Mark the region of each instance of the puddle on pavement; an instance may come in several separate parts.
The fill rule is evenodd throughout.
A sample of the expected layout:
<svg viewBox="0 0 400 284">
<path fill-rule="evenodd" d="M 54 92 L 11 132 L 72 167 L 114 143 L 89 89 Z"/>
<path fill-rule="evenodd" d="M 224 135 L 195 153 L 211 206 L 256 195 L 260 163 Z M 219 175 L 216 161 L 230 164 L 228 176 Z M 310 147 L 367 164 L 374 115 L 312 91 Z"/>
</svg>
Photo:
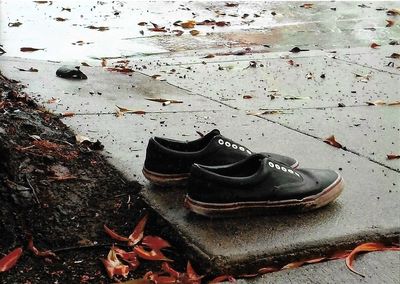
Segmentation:
<svg viewBox="0 0 400 284">
<path fill-rule="evenodd" d="M 387 40 L 399 38 L 400 28 L 398 24 L 386 29 L 386 19 L 390 18 L 383 9 L 387 9 L 400 6 L 398 2 L 382 2 L 370 3 L 363 9 L 358 2 L 315 2 L 311 9 L 300 8 L 300 2 L 259 2 L 239 1 L 238 7 L 226 7 L 224 2 L 152 2 L 120 1 L 97 1 L 93 0 L 79 1 L 57 0 L 39 4 L 31 0 L 1 0 L 0 5 L 0 41 L 7 56 L 64 61 L 74 61 L 101 58 L 139 57 L 149 55 L 173 52 L 252 45 L 269 45 L 272 51 L 286 51 L 293 46 L 306 46 L 311 49 L 368 46 L 373 40 L 385 45 Z M 230 26 L 195 26 L 200 33 L 197 37 L 190 35 L 189 30 L 172 25 L 178 20 L 185 21 L 193 19 L 197 21 L 211 20 L 229 22 Z M 155 32 L 149 31 L 152 22 L 166 28 L 168 32 Z M 35 52 L 20 52 L 21 47 L 46 48 Z M 182 36 L 177 36 L 172 33 L 174 29 L 185 31 Z M 88 26 L 105 27 L 104 32 L 88 28 Z M 147 22 L 145 26 L 138 25 L 139 22 Z M 12 24 L 20 22 L 22 25 L 13 26 Z M 365 30 L 371 27 L 375 30 Z"/>
</svg>

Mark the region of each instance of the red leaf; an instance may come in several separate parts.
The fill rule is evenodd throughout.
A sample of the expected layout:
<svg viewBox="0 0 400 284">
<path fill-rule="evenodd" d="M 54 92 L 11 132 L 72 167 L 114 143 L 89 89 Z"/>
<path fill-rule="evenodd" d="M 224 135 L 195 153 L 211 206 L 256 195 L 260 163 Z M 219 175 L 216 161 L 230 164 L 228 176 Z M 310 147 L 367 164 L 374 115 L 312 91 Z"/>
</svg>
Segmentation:
<svg viewBox="0 0 400 284">
<path fill-rule="evenodd" d="M 395 21 L 391 20 L 386 20 L 387 24 L 386 27 L 390 27 L 394 25 L 395 23 Z"/>
<path fill-rule="evenodd" d="M 250 95 L 245 95 L 244 94 L 243 99 L 249 99 L 254 98 Z"/>
<path fill-rule="evenodd" d="M 323 261 L 326 260 L 326 257 L 322 257 L 318 258 L 306 260 L 299 261 L 290 263 L 282 267 L 282 269 L 288 269 L 297 268 L 303 266 L 305 264 L 309 264 L 318 263 Z"/>
<path fill-rule="evenodd" d="M 147 213 L 145 216 L 143 216 L 141 220 L 140 220 L 131 234 L 128 238 L 129 240 L 128 245 L 132 245 L 131 246 L 135 245 L 141 241 L 143 237 L 143 234 L 144 230 L 148 217 Z"/>
<path fill-rule="evenodd" d="M 128 242 L 129 240 L 129 239 L 118 234 L 114 232 L 114 231 L 110 229 L 105 225 L 103 226 L 107 234 L 112 238 L 119 241 L 124 241 Z"/>
<path fill-rule="evenodd" d="M 28 249 L 32 251 L 36 256 L 43 257 L 56 257 L 56 254 L 49 250 L 45 251 L 40 251 L 35 247 L 33 243 L 33 239 L 31 238 L 29 241 L 28 245 Z"/>
<path fill-rule="evenodd" d="M 188 277 L 192 284 L 200 284 L 200 279 L 201 281 L 202 276 L 199 276 L 195 271 L 192 266 L 190 262 L 188 260 L 186 272 Z"/>
<path fill-rule="evenodd" d="M 107 273 L 110 278 L 113 278 L 115 274 L 116 275 L 121 275 L 126 278 L 129 272 L 129 267 L 126 265 L 122 264 L 120 260 L 117 257 L 117 255 L 114 247 L 112 247 L 109 252 L 107 258 L 108 259 L 102 259 L 102 261 L 106 269 Z"/>
<path fill-rule="evenodd" d="M 399 159 L 400 157 L 400 155 L 396 154 L 387 154 L 387 158 L 388 160 Z"/>
<path fill-rule="evenodd" d="M 380 45 L 376 43 L 373 43 L 369 46 L 374 49 L 375 49 L 381 46 L 382 45 Z"/>
<path fill-rule="evenodd" d="M 134 251 L 128 252 L 124 250 L 117 247 L 114 247 L 114 250 L 117 255 L 118 256 L 119 256 L 129 265 L 130 269 L 130 270 L 134 270 L 139 267 L 140 263 L 137 257 L 137 255 Z"/>
<path fill-rule="evenodd" d="M 171 247 L 171 246 L 168 242 L 161 238 L 157 236 L 147 236 L 143 238 L 142 243 L 144 245 L 154 250 L 159 250 L 164 248 Z"/>
<path fill-rule="evenodd" d="M 162 265 L 162 270 L 167 273 L 171 276 L 177 279 L 179 279 L 181 277 L 181 273 L 173 269 L 167 262 L 163 262 Z"/>
<path fill-rule="evenodd" d="M 330 145 L 338 148 L 342 148 L 343 146 L 335 140 L 335 139 L 334 135 L 332 135 L 322 141 L 326 142 L 324 143 L 330 144 Z"/>
<path fill-rule="evenodd" d="M 2 258 L 0 260 L 0 272 L 4 272 L 9 270 L 10 269 L 15 266 L 18 260 L 22 254 L 22 248 L 17 248 Z"/>
<path fill-rule="evenodd" d="M 144 259 L 149 260 L 158 261 L 156 260 L 173 261 L 164 256 L 162 252 L 158 250 L 154 250 L 148 251 L 146 250 L 141 246 L 138 245 L 133 248 L 135 252 L 136 252 L 138 256 Z"/>
<path fill-rule="evenodd" d="M 219 283 L 223 282 L 227 280 L 231 283 L 236 283 L 236 279 L 233 277 L 229 275 L 223 275 L 219 276 L 215 278 L 209 282 L 207 283 L 212 284 Z"/>
<path fill-rule="evenodd" d="M 281 269 L 277 268 L 278 267 L 263 267 L 265 268 L 261 268 L 258 270 L 258 274 L 263 275 L 261 274 L 265 274 L 275 272 Z"/>
<path fill-rule="evenodd" d="M 346 257 L 346 266 L 353 272 L 359 275 L 365 277 L 362 274 L 354 270 L 353 265 L 355 258 L 360 252 L 364 252 L 381 251 L 389 250 L 400 251 L 400 247 L 396 246 L 392 246 L 388 247 L 381 243 L 375 243 L 371 242 L 369 243 L 365 243 L 358 246 L 352 250 L 350 254 Z"/>
</svg>

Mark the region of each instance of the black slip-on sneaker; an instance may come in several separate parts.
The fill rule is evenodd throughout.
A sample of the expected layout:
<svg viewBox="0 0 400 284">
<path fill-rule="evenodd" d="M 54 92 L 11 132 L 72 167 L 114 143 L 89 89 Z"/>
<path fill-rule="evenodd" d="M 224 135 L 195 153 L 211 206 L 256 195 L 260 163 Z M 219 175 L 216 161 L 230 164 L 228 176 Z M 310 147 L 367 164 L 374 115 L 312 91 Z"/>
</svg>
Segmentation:
<svg viewBox="0 0 400 284">
<path fill-rule="evenodd" d="M 222 166 L 206 166 L 194 164 L 191 169 L 191 173 L 188 184 L 188 191 L 185 201 L 185 207 L 195 213 L 206 216 L 213 217 L 235 216 L 286 211 L 306 211 L 324 206 L 338 197 L 343 189 L 343 179 L 337 172 L 330 170 L 308 169 L 293 169 L 277 161 L 265 157 L 258 153 L 234 164 Z"/>
<path fill-rule="evenodd" d="M 223 165 L 234 163 L 244 159 L 253 154 L 249 149 L 221 135 L 219 131 L 215 129 L 199 139 L 187 142 L 158 137 L 152 137 L 149 141 L 146 152 L 146 157 L 143 169 L 143 173 L 146 178 L 154 184 L 166 186 L 173 185 L 184 184 L 187 180 L 190 174 L 191 166 L 196 163 L 208 166 Z M 286 156 L 270 153 L 261 153 L 265 156 L 281 162 L 289 167 L 296 168 L 298 164 L 297 160 Z"/>
</svg>

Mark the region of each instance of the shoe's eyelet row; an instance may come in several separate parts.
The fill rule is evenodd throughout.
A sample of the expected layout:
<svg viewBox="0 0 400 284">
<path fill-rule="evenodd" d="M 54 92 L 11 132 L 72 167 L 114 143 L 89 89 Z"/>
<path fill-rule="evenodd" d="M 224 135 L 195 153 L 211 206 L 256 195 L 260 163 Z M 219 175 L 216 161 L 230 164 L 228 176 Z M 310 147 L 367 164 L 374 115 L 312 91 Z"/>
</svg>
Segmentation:
<svg viewBox="0 0 400 284">
<path fill-rule="evenodd" d="M 228 141 L 224 141 L 223 139 L 219 139 L 217 144 L 224 145 L 229 148 L 230 147 L 231 147 L 236 150 L 239 149 L 241 151 L 245 151 L 249 154 L 251 155 L 253 153 L 249 150 L 244 148 L 244 147 L 236 145 L 237 144 L 232 144 L 232 143 Z"/>
<path fill-rule="evenodd" d="M 279 170 L 282 170 L 284 172 L 289 172 L 290 174 L 294 174 L 298 176 L 299 177 L 301 176 L 296 172 L 291 169 L 287 169 L 286 167 L 278 165 L 279 164 L 274 164 L 273 162 L 269 161 L 268 164 L 271 168 L 275 168 Z"/>
</svg>

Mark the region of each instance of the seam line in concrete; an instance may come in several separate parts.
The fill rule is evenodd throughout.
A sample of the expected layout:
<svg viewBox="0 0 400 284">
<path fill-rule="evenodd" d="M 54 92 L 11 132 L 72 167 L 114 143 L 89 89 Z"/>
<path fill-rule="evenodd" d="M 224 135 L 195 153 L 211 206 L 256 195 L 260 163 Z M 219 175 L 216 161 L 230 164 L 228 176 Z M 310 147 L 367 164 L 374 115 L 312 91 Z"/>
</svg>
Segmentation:
<svg viewBox="0 0 400 284">
<path fill-rule="evenodd" d="M 219 109 L 217 110 L 210 109 L 212 110 L 194 110 L 166 111 L 147 111 L 146 110 L 144 114 L 139 114 L 131 113 L 127 112 L 122 115 L 136 115 L 155 114 L 164 114 L 183 113 L 193 113 L 212 112 L 219 112 L 223 111 Z M 74 113 L 74 116 L 97 116 L 114 115 L 117 113 L 115 112 L 104 112 L 100 113 L 92 112 L 89 112 L 85 113 Z M 68 118 L 68 116 L 64 117 L 62 113 L 55 113 L 55 115 L 59 115 L 63 118 Z"/>
<path fill-rule="evenodd" d="M 363 64 L 362 64 L 355 62 L 351 61 L 341 58 L 334 58 L 337 60 L 348 63 L 359 66 L 374 70 L 379 72 L 388 73 L 388 74 L 400 76 L 400 74 L 399 73 L 395 73 L 387 70 L 383 70 L 378 68 Z"/>
</svg>

